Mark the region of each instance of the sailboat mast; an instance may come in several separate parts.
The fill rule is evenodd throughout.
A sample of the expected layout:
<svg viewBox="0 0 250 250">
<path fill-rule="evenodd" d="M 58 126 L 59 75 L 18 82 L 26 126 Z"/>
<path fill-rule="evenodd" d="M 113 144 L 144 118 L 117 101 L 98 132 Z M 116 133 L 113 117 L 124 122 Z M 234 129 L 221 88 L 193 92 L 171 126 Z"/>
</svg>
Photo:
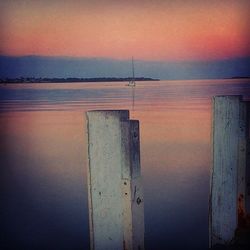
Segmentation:
<svg viewBox="0 0 250 250">
<path fill-rule="evenodd" d="M 135 76 L 134 67 L 134 60 L 132 56 L 132 70 L 133 82 L 135 80 Z"/>
<path fill-rule="evenodd" d="M 135 96 L 135 77 L 134 64 L 134 60 L 132 56 L 132 73 L 133 77 L 132 82 L 132 110 L 134 110 Z"/>
<path fill-rule="evenodd" d="M 136 87 L 135 79 L 135 75 L 134 64 L 134 60 L 132 56 L 132 77 L 129 82 L 127 86 L 132 87 L 132 110 L 134 110 L 135 100 L 135 85 Z"/>
</svg>

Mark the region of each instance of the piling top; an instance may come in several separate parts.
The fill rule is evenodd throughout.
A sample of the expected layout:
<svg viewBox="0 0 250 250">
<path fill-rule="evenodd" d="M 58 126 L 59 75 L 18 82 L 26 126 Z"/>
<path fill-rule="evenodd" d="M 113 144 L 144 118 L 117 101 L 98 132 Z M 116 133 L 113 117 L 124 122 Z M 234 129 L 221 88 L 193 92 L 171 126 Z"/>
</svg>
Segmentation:
<svg viewBox="0 0 250 250">
<path fill-rule="evenodd" d="M 214 101 L 216 99 L 222 98 L 233 99 L 237 99 L 242 100 L 243 96 L 241 95 L 220 95 L 216 96 L 213 96 Z"/>
<path fill-rule="evenodd" d="M 129 110 L 89 110 L 91 111 L 87 111 L 86 114 L 87 118 L 94 117 L 99 116 L 97 117 L 102 117 L 102 116 L 106 117 L 111 116 L 120 117 L 120 120 L 129 120 Z"/>
<path fill-rule="evenodd" d="M 119 110 L 110 110 L 106 109 L 108 110 L 91 110 L 87 111 L 87 113 L 98 112 L 129 112 L 129 110 L 124 110 L 126 109 L 122 110 L 123 109 Z"/>
</svg>

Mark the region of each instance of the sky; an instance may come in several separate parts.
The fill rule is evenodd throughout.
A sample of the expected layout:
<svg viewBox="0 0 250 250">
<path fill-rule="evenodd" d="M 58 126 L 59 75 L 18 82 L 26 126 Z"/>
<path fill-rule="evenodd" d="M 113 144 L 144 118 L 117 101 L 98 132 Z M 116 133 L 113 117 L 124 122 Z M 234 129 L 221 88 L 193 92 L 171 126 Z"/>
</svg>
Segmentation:
<svg viewBox="0 0 250 250">
<path fill-rule="evenodd" d="M 190 61 L 223 60 L 250 56 L 249 33 L 249 22 L 250 0 L 212 0 L 208 1 L 188 0 L 164 0 L 156 0 L 152 1 L 146 0 L 128 0 L 124 1 L 118 0 L 67 1 L 57 0 L 9 0 L 0 2 L 0 38 L 0 55 L 11 56 L 37 55 L 44 56 L 62 56 L 92 58 L 109 58 L 123 60 L 129 59 L 132 55 L 138 60 L 161 61 Z"/>
</svg>

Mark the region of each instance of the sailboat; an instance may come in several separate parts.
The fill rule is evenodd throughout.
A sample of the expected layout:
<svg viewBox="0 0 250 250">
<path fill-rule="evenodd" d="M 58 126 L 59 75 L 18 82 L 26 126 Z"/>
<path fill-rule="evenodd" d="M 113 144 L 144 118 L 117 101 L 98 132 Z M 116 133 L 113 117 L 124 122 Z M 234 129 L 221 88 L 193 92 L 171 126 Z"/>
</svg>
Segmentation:
<svg viewBox="0 0 250 250">
<path fill-rule="evenodd" d="M 134 64 L 134 60 L 132 56 L 132 77 L 128 84 L 126 85 L 128 86 L 135 87 L 136 86 L 135 77 Z"/>
<path fill-rule="evenodd" d="M 133 56 L 132 59 L 132 77 L 128 84 L 126 86 L 132 87 L 132 110 L 134 110 L 135 102 L 135 89 L 136 85 L 135 78 L 134 63 Z"/>
</svg>

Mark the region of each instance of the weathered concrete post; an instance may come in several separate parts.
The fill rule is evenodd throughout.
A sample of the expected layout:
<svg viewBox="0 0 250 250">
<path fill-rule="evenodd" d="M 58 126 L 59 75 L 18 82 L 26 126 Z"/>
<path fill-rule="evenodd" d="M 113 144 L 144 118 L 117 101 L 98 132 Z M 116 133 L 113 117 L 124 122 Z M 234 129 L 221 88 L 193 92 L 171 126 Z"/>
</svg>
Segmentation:
<svg viewBox="0 0 250 250">
<path fill-rule="evenodd" d="M 87 127 L 88 149 L 88 183 L 89 205 L 89 213 L 90 233 L 91 249 L 99 250 L 140 249 L 144 249 L 144 217 L 143 194 L 140 170 L 139 121 L 129 120 L 129 111 L 124 110 L 116 111 L 91 111 L 87 112 Z"/>
<path fill-rule="evenodd" d="M 212 143 L 212 168 L 210 180 L 210 199 L 209 222 L 209 238 L 210 247 L 217 244 L 230 244 L 235 235 L 235 231 L 239 225 L 240 221 L 246 216 L 246 210 L 245 205 L 247 197 L 246 190 L 246 178 L 247 156 L 248 125 L 247 118 L 247 103 L 242 101 L 240 96 L 219 96 L 213 98 Z"/>
</svg>

